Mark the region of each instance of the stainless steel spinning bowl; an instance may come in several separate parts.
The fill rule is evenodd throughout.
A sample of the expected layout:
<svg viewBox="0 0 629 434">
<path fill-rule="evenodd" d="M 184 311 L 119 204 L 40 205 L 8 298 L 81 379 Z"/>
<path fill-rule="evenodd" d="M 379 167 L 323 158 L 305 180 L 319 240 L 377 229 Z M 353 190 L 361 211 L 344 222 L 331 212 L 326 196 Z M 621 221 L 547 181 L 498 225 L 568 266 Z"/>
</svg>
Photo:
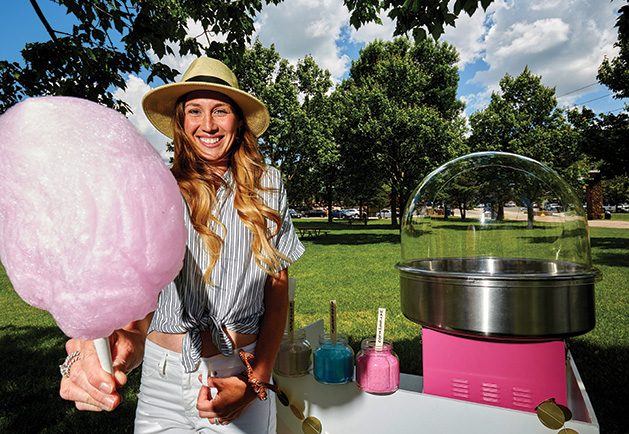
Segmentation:
<svg viewBox="0 0 629 434">
<path fill-rule="evenodd" d="M 505 339 L 550 339 L 583 334 L 595 327 L 594 283 L 600 276 L 600 271 L 576 263 L 530 259 L 486 257 L 471 258 L 455 258 L 421 259 L 399 263 L 395 267 L 400 271 L 401 289 L 401 308 L 405 316 L 411 320 L 425 326 L 459 334 Z"/>
</svg>

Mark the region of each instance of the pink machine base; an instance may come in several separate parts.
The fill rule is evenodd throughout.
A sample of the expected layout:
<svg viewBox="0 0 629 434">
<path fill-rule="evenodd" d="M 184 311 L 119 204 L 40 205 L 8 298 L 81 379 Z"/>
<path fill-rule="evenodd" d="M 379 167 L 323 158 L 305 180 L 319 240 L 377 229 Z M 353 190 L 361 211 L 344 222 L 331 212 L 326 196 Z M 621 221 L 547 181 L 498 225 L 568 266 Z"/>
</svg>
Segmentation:
<svg viewBox="0 0 629 434">
<path fill-rule="evenodd" d="M 527 343 L 508 343 L 460 337 L 426 328 L 422 328 L 423 354 L 423 393 L 525 411 L 534 411 L 537 406 L 546 399 L 554 398 L 558 404 L 567 405 L 565 345 L 563 341 Z"/>
</svg>

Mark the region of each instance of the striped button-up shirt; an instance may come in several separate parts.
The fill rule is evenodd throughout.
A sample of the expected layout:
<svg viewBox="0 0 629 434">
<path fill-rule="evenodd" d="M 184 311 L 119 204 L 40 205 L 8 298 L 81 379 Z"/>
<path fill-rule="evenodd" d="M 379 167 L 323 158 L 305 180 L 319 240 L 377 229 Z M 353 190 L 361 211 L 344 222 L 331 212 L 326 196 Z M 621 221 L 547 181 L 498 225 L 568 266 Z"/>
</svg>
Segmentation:
<svg viewBox="0 0 629 434">
<path fill-rule="evenodd" d="M 227 229 L 219 258 L 210 276 L 211 286 L 202 279 L 209 262 L 209 256 L 202 240 L 191 224 L 187 208 L 184 217 L 188 230 L 187 247 L 182 270 L 172 283 L 161 291 L 158 304 L 149 332 L 153 330 L 168 333 L 185 333 L 182 345 L 182 360 L 187 373 L 194 371 L 200 362 L 202 345 L 200 331 L 210 331 L 215 344 L 224 355 L 231 356 L 234 349 L 231 341 L 225 332 L 225 328 L 239 333 L 252 334 L 258 333 L 261 317 L 264 312 L 264 289 L 268 274 L 257 265 L 251 248 L 253 235 L 240 219 L 234 205 L 234 193 L 232 172 L 228 170 L 223 177 L 225 183 L 217 192 L 219 219 Z M 288 211 L 286 194 L 280 173 L 270 166 L 262 179 L 262 186 L 274 188 L 259 194 L 264 203 L 279 212 L 283 222 L 279 232 L 271 239 L 275 248 L 293 262 L 301 256 L 305 249 L 295 233 Z M 282 260 L 282 265 L 285 269 L 290 264 Z"/>
</svg>

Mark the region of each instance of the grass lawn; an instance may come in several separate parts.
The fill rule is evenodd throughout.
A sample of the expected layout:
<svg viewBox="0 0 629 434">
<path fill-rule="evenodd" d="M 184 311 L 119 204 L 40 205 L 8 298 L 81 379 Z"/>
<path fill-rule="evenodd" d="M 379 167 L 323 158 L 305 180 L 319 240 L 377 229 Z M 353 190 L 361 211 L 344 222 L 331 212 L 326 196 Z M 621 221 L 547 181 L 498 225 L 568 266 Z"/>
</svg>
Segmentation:
<svg viewBox="0 0 629 434">
<path fill-rule="evenodd" d="M 629 221 L 629 213 L 611 213 L 612 217 L 611 219 L 614 220 L 620 220 Z"/>
<path fill-rule="evenodd" d="M 614 221 L 629 221 L 629 213 L 611 213 L 611 220 Z"/>
<path fill-rule="evenodd" d="M 303 326 L 321 318 L 327 320 L 329 299 L 338 300 L 338 330 L 349 335 L 351 344 L 357 351 L 361 339 L 375 334 L 378 307 L 387 308 L 386 335 L 392 339 L 400 359 L 402 372 L 422 375 L 420 326 L 406 319 L 400 311 L 398 275 L 394 268 L 400 257 L 399 231 L 387 225 L 387 220 L 371 220 L 367 226 L 340 221 L 330 224 L 325 219 L 312 219 L 295 220 L 295 226 L 319 226 L 331 231 L 326 235 L 303 240 L 307 250 L 303 257 L 290 268 L 290 276 L 297 278 L 296 309 L 296 326 Z M 140 372 L 131 373 L 129 385 L 123 389 L 123 405 L 112 413 L 93 414 L 76 411 L 72 404 L 58 397 L 59 372 L 58 367 L 65 357 L 64 343 L 66 339 L 48 313 L 28 306 L 16 295 L 0 266 L 0 432 L 51 433 L 131 433 L 135 402 Z M 626 392 L 629 384 L 629 230 L 592 227 L 591 232 L 593 263 L 603 271 L 603 279 L 596 287 L 597 326 L 591 333 L 567 340 L 599 420 L 602 434 L 626 434 L 629 430 L 629 418 L 626 408 Z M 629 214 L 612 214 L 612 220 L 629 219 Z"/>
</svg>

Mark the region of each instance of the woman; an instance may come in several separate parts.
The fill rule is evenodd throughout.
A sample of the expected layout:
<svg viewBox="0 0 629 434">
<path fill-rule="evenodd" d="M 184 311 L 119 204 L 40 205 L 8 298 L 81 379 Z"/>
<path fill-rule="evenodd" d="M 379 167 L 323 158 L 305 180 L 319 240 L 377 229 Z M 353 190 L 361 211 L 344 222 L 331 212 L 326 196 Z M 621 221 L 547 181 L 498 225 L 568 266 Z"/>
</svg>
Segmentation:
<svg viewBox="0 0 629 434">
<path fill-rule="evenodd" d="M 155 127 L 174 141 L 175 155 L 172 169 L 187 207 L 184 219 L 188 229 L 187 249 L 183 268 L 177 278 L 161 292 L 157 310 L 145 318 L 116 331 L 110 339 L 114 364 L 113 378 L 100 369 L 91 342 L 70 339 L 66 346 L 69 356 L 78 351 L 81 355 L 67 358 L 60 391 L 62 398 L 74 401 L 80 410 L 113 410 L 121 401 L 115 389 L 126 384 L 126 375 L 144 360 L 135 426 L 136 433 L 171 432 L 275 432 L 274 396 L 263 400 L 284 329 L 287 307 L 288 265 L 300 257 L 304 250 L 292 227 L 281 177 L 275 169 L 264 166 L 255 139 L 268 128 L 269 116 L 264 105 L 254 97 L 239 90 L 236 77 L 223 63 L 211 58 L 199 58 L 192 63 L 180 82 L 159 87 L 148 93 L 143 100 L 144 111 Z M 255 354 L 247 369 L 246 354 Z"/>
</svg>

